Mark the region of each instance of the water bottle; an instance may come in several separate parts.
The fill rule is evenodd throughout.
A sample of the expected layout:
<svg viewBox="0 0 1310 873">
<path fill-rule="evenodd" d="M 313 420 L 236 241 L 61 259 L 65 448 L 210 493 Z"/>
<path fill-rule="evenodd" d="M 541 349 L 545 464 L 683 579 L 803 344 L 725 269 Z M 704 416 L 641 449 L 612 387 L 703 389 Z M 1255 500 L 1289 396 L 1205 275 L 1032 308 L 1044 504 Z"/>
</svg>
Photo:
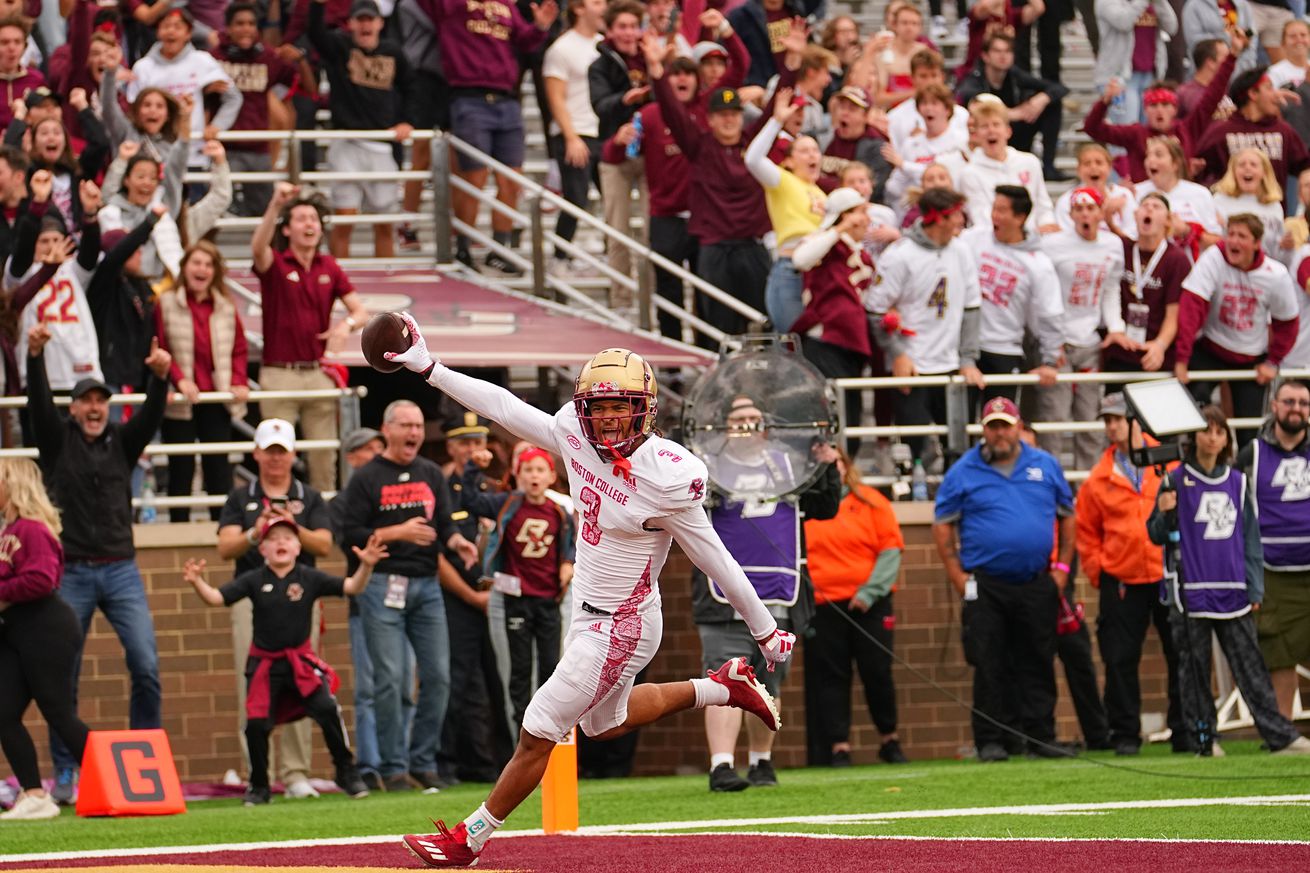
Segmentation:
<svg viewBox="0 0 1310 873">
<path fill-rule="evenodd" d="M 625 147 L 625 156 L 629 159 L 634 159 L 640 156 L 643 131 L 641 117 L 638 113 L 633 116 L 632 123 L 636 133 L 634 139 Z"/>
<path fill-rule="evenodd" d="M 911 481 L 911 492 L 912 500 L 916 501 L 926 501 L 929 499 L 928 494 L 928 485 L 926 476 L 921 459 L 915 458 Z"/>
<path fill-rule="evenodd" d="M 143 503 L 140 513 L 140 522 L 144 524 L 154 523 L 157 519 L 157 508 L 153 503 L 155 496 L 155 482 L 153 470 L 146 472 L 145 480 L 141 496 Z"/>
</svg>

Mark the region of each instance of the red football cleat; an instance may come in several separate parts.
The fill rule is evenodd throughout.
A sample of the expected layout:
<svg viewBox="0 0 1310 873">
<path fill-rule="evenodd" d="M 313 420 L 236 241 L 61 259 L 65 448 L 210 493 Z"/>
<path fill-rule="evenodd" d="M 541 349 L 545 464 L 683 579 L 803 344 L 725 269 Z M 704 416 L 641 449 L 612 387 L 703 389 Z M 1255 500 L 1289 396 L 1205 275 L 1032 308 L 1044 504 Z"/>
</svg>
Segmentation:
<svg viewBox="0 0 1310 873">
<path fill-rule="evenodd" d="M 726 687 L 729 693 L 729 705 L 756 715 L 771 730 L 776 731 L 780 728 L 781 722 L 774 700 L 764 686 L 756 680 L 753 670 L 745 657 L 738 657 L 725 663 L 716 671 L 711 671 L 706 674 L 713 680 Z"/>
<path fill-rule="evenodd" d="M 402 840 L 406 848 L 426 866 L 436 868 L 468 867 L 477 865 L 480 853 L 472 850 L 467 843 L 466 825 L 462 821 L 453 831 L 448 829 L 443 820 L 433 820 L 439 832 L 429 835 L 405 835 Z"/>
</svg>

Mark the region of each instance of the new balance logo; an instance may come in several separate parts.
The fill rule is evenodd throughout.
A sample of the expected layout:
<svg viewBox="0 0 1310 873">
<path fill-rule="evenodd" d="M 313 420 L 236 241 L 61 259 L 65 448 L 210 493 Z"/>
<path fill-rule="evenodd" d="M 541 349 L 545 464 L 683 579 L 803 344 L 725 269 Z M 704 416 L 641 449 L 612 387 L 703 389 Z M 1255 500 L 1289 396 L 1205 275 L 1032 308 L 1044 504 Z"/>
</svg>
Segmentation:
<svg viewBox="0 0 1310 873">
<path fill-rule="evenodd" d="M 1310 464 L 1305 457 L 1283 458 L 1269 483 L 1274 488 L 1283 488 L 1282 502 L 1304 501 L 1310 498 Z"/>
</svg>

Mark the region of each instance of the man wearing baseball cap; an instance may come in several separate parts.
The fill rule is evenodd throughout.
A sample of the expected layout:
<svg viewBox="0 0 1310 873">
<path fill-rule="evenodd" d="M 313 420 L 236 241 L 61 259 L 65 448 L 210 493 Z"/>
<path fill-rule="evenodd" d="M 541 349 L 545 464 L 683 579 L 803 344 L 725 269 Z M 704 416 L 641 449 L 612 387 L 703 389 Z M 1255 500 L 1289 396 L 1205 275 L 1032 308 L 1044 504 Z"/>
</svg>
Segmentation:
<svg viewBox="0 0 1310 873">
<path fill-rule="evenodd" d="M 97 608 L 103 610 L 123 645 L 130 677 L 129 727 L 134 730 L 160 727 L 162 705 L 156 639 L 145 587 L 135 560 L 131 476 L 144 449 L 161 424 L 166 404 L 171 356 L 154 341 L 144 363 L 150 374 L 146 386 L 146 400 L 127 423 L 110 421 L 110 389 L 98 378 L 82 378 L 73 385 L 68 418 L 56 411 L 43 351 L 52 334 L 43 323 L 28 332 L 27 359 L 28 392 L 32 431 L 49 494 L 61 512 L 63 527 L 60 537 L 65 563 L 59 594 L 76 612 L 85 635 Z M 53 795 L 59 803 L 71 803 L 78 762 L 53 732 L 50 738 L 57 779 Z M 79 649 L 73 678 L 75 695 L 82 656 Z"/>
<path fill-rule="evenodd" d="M 832 136 L 825 149 L 821 167 L 820 187 L 830 192 L 840 185 L 841 173 L 848 164 L 854 161 L 863 163 L 870 168 L 874 184 L 873 200 L 882 203 L 885 185 L 893 169 L 881 151 L 888 143 L 866 120 L 871 101 L 866 90 L 856 85 L 847 85 L 840 89 L 830 102 L 832 119 Z"/>
<path fill-rule="evenodd" d="M 965 659 L 975 668 L 973 732 L 980 762 L 1007 760 L 1012 736 L 999 725 L 1011 726 L 1031 737 L 1028 753 L 1049 758 L 1066 753 L 1054 745 L 1056 689 L 1054 669 L 1059 592 L 1068 582 L 1075 536 L 1072 495 L 1059 462 L 1047 452 L 1025 445 L 1019 438 L 1020 413 L 1012 399 L 993 396 L 982 408 L 983 439 L 948 470 L 937 493 L 933 536 L 949 580 L 964 600 L 961 619 Z M 1059 546 L 1056 561 L 1050 561 L 1057 517 Z M 1016 696 L 1019 712 L 1011 708 Z"/>
<path fill-rule="evenodd" d="M 333 542 L 329 512 L 320 492 L 293 477 L 296 442 L 293 424 L 283 419 L 267 418 L 256 427 L 254 456 L 259 476 L 249 484 L 236 486 L 229 494 L 219 516 L 217 551 L 222 559 L 235 561 L 235 575 L 261 569 L 266 564 L 258 546 L 262 533 L 271 523 L 293 523 L 300 544 L 296 562 L 313 568 L 316 558 L 327 557 Z M 312 734 L 308 720 L 299 720 L 278 731 L 278 776 L 286 786 L 286 797 L 298 798 L 318 796 L 309 781 L 312 751 Z M 253 634 L 251 601 L 235 602 L 231 611 L 237 684 L 239 736 L 247 767 L 251 761 L 245 745 L 245 665 Z M 311 642 L 317 648 L 319 623 L 315 617 Z"/>
</svg>

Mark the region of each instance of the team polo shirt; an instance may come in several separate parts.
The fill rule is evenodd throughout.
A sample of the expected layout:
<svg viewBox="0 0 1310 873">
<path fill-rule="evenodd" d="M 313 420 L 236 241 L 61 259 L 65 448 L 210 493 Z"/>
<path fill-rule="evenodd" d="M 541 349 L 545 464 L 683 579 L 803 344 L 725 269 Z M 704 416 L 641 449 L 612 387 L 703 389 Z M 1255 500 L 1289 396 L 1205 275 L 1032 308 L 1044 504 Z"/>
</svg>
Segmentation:
<svg viewBox="0 0 1310 873">
<path fill-rule="evenodd" d="M 973 448 L 948 470 L 936 497 L 935 523 L 958 523 L 961 565 L 969 572 L 979 571 L 1014 582 L 1024 582 L 1047 569 L 1053 546 L 1056 517 L 1072 514 L 1072 495 L 1059 462 L 1047 452 L 1021 444 L 1020 451 L 1008 475 L 989 464 L 981 455 L 981 444 Z"/>
<path fill-rule="evenodd" d="M 307 270 L 288 248 L 272 252 L 272 261 L 267 270 L 254 269 L 260 283 L 264 331 L 263 363 L 268 364 L 288 364 L 318 361 L 324 354 L 325 342 L 317 337 L 330 328 L 331 310 L 336 300 L 354 291 L 353 286 L 335 259 L 317 251 Z"/>
</svg>

